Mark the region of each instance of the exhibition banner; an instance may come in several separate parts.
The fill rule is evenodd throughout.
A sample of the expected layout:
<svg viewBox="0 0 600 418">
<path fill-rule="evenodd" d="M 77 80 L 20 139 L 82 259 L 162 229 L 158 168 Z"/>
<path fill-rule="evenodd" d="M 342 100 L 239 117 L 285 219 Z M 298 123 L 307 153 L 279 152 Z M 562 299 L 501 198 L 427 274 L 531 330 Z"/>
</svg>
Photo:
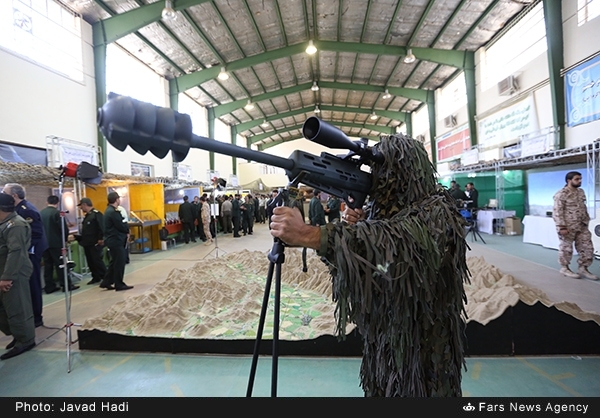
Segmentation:
<svg viewBox="0 0 600 418">
<path fill-rule="evenodd" d="M 470 132 L 466 124 L 437 138 L 436 142 L 437 154 L 437 161 L 440 162 L 451 159 L 456 159 L 462 156 L 463 152 L 471 148 L 471 143 Z"/>
<path fill-rule="evenodd" d="M 478 140 L 481 147 L 487 149 L 496 147 L 517 141 L 519 137 L 538 130 L 538 123 L 534 100 L 531 94 L 528 98 L 480 120 L 478 126 Z"/>
<path fill-rule="evenodd" d="M 600 119 L 600 55 L 568 71 L 565 75 L 566 102 L 567 110 L 567 126 L 571 127 Z"/>
</svg>

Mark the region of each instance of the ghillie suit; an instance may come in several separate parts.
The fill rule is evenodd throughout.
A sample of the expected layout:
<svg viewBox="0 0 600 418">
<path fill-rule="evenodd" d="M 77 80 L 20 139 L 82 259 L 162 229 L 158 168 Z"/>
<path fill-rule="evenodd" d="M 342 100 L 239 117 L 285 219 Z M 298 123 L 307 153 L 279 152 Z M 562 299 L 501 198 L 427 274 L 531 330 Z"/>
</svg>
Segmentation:
<svg viewBox="0 0 600 418">
<path fill-rule="evenodd" d="M 325 225 L 329 247 L 323 255 L 333 278 L 333 299 L 336 303 L 337 336 L 344 338 L 347 323 L 355 323 L 363 339 L 363 359 L 360 372 L 361 385 L 366 396 L 461 396 L 461 370 L 465 363 L 463 349 L 466 314 L 463 307 L 466 302 L 463 284 L 469 282 L 466 255 L 464 222 L 451 197 L 437 182 L 434 169 L 422 144 L 404 135 L 394 135 L 383 138 L 376 146 L 385 159 L 384 163 L 371 165 L 373 180 L 367 219 L 354 225 L 336 222 Z"/>
</svg>

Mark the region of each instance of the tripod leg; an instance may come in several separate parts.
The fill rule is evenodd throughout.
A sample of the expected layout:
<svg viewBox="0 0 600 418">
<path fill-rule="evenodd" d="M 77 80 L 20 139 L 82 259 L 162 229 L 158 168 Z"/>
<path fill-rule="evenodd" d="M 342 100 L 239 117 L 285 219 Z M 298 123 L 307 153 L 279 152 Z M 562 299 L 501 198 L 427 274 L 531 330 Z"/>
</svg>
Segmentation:
<svg viewBox="0 0 600 418">
<path fill-rule="evenodd" d="M 273 342 L 272 365 L 272 384 L 271 393 L 272 397 L 277 397 L 277 385 L 278 363 L 279 334 L 280 309 L 281 277 L 281 264 L 276 264 L 276 273 L 275 296 L 274 316 L 273 331 Z"/>
<path fill-rule="evenodd" d="M 267 311 L 270 289 L 275 265 L 272 261 L 269 266 L 269 267 L 261 311 L 255 344 L 248 386 L 246 397 L 251 397 L 252 393 L 254 381 L 257 365 L 261 340 Z"/>
</svg>

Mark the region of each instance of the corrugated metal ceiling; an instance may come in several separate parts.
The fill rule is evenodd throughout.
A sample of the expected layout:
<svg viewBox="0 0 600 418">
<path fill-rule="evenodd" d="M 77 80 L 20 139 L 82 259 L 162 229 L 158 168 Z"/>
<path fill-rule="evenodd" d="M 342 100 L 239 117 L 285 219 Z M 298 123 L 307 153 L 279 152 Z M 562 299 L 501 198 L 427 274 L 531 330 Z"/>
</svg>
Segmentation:
<svg viewBox="0 0 600 418">
<path fill-rule="evenodd" d="M 116 43 L 203 106 L 213 108 L 217 117 L 262 148 L 301 137 L 300 126 L 318 105 L 321 110 L 319 117 L 338 126 L 350 136 L 373 137 L 390 132 L 403 121 L 407 112 L 413 112 L 422 105 L 425 94 L 440 87 L 460 69 L 460 56 L 450 51 L 474 51 L 486 44 L 535 0 L 250 0 L 175 0 L 176 20 L 159 19 L 165 0 L 61 0 L 76 11 L 110 42 L 112 36 Z M 409 65 L 403 61 L 408 48 L 412 48 L 418 59 Z M 320 48 L 314 56 L 303 51 L 311 39 Z M 232 77 L 224 81 L 215 78 L 222 65 Z M 243 107 L 249 99 L 256 105 L 251 111 Z M 384 98 L 384 88 L 390 89 L 391 98 Z M 315 92 L 309 88 L 316 81 L 320 88 Z"/>
</svg>

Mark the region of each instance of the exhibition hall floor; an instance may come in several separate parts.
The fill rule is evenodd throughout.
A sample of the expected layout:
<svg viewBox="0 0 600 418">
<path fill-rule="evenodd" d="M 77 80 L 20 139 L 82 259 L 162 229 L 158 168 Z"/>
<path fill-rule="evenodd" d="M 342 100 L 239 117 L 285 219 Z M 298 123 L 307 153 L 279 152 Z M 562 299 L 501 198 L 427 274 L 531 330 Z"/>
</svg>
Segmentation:
<svg viewBox="0 0 600 418">
<path fill-rule="evenodd" d="M 85 397 L 242 397 L 246 395 L 252 357 L 248 356 L 80 351 L 76 342 L 70 348 L 70 373 L 68 368 L 65 332 L 61 328 L 67 322 L 64 293 L 44 295 L 44 327 L 36 328 L 37 346 L 31 351 L 0 363 L 0 397 L 80 396 Z M 549 356 L 545 357 L 468 357 L 462 385 L 464 396 L 501 397 L 581 397 L 600 396 L 600 356 Z M 71 321 L 80 325 L 88 318 L 100 315 L 118 301 L 143 293 L 165 278 L 175 268 L 186 269 L 199 262 L 208 262 L 218 256 L 246 249 L 253 251 L 269 251 L 273 243 L 267 225 L 257 224 L 253 234 L 236 239 L 218 235 L 219 250 L 201 243 L 179 244 L 170 250 L 131 255 L 131 263 L 127 265 L 125 282 L 136 287 L 126 292 L 105 291 L 95 286 L 87 286 L 88 276 L 82 280 L 80 289 L 72 293 Z M 600 313 L 600 281 L 566 279 L 558 273 L 557 251 L 522 242 L 522 236 L 501 236 L 481 234 L 487 244 L 467 238 L 470 249 L 467 256 L 481 256 L 504 272 L 513 275 L 520 283 L 543 290 L 552 302 L 568 301 L 576 304 L 585 311 Z M 278 357 L 278 397 L 361 397 L 363 393 L 359 386 L 360 358 Z M 272 358 L 264 355 L 258 363 L 253 396 L 270 396 Z M 600 263 L 596 260 L 590 271 L 600 276 Z M 0 348 L 9 343 L 12 338 L 1 336 Z M 77 337 L 77 325 L 71 327 L 74 341 Z"/>
</svg>

